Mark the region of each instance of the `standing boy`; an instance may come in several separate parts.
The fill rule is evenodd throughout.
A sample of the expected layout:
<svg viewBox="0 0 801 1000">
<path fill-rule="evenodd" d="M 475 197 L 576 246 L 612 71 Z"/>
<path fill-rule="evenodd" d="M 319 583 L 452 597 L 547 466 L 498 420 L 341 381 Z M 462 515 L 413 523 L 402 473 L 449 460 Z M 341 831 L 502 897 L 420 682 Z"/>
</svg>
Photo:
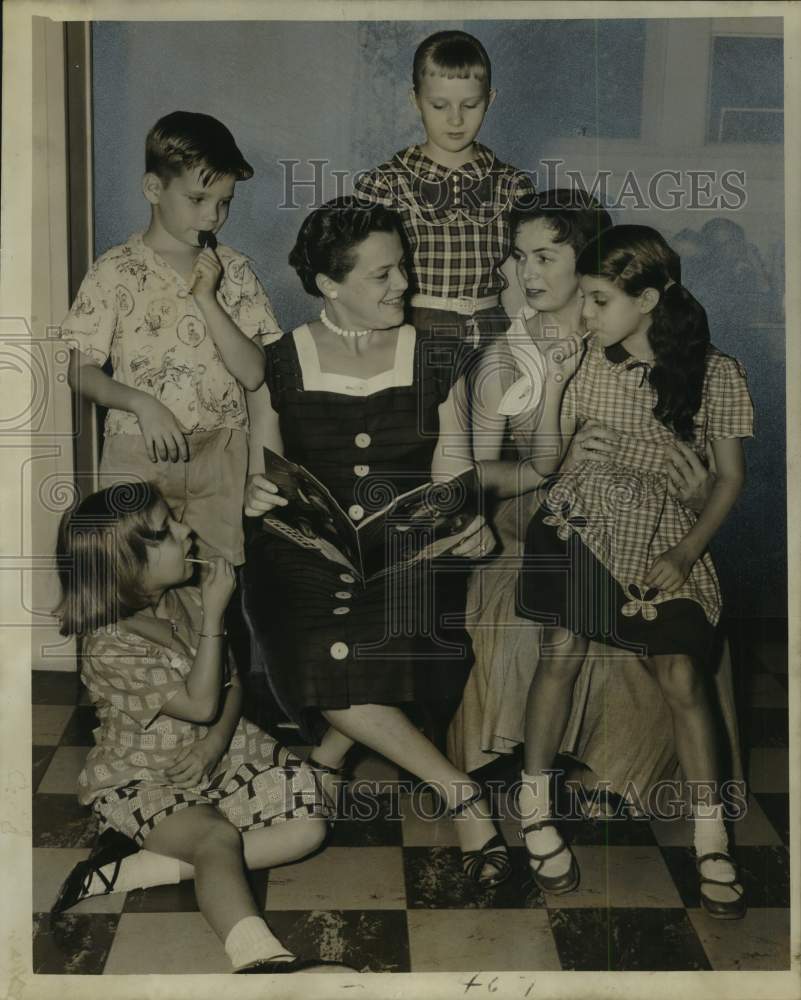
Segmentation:
<svg viewBox="0 0 801 1000">
<path fill-rule="evenodd" d="M 358 178 L 354 188 L 358 197 L 390 207 L 399 212 L 411 251 L 412 323 L 420 333 L 447 333 L 467 339 L 474 346 L 506 330 L 510 322 L 498 299 L 506 283 L 499 269 L 510 250 L 509 213 L 513 204 L 533 200 L 535 193 L 531 180 L 523 173 L 500 161 L 491 150 L 475 141 L 486 114 L 496 95 L 491 85 L 491 64 L 485 49 L 476 38 L 462 31 L 441 31 L 423 40 L 414 55 L 412 101 L 420 114 L 426 136 L 425 142 L 408 148 Z"/>
<path fill-rule="evenodd" d="M 155 482 L 176 518 L 185 521 L 196 533 L 200 550 L 220 554 L 235 564 L 243 562 L 242 504 L 247 465 L 247 412 L 242 388 L 257 389 L 264 379 L 264 354 L 258 338 L 281 335 L 271 305 L 247 258 L 231 248 L 216 244 L 216 234 L 226 222 L 236 183 L 254 174 L 225 125 L 208 115 L 178 111 L 161 118 L 147 135 L 143 192 L 151 211 L 149 228 L 103 254 L 90 269 L 61 328 L 61 337 L 71 342 L 69 385 L 83 396 L 108 409 L 100 470 L 101 486 L 133 478 Z M 101 368 L 110 357 L 111 375 Z M 201 232 L 211 244 L 201 249 Z"/>
</svg>

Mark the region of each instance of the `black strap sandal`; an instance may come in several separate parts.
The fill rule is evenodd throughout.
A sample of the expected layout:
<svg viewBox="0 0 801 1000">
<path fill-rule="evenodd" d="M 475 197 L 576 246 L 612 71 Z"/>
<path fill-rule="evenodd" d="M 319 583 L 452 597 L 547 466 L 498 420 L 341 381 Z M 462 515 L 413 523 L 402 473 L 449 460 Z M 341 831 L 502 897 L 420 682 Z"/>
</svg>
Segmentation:
<svg viewBox="0 0 801 1000">
<path fill-rule="evenodd" d="M 700 896 L 702 905 L 710 916 L 719 919 L 741 919 L 747 913 L 747 904 L 745 900 L 745 891 L 737 876 L 737 865 L 729 854 L 722 852 L 710 852 L 695 859 L 700 881 Z M 705 876 L 701 873 L 701 867 L 704 861 L 720 860 L 729 863 L 734 869 L 734 878 L 730 880 L 721 880 Z M 735 893 L 735 898 L 725 901 L 713 899 L 704 893 L 705 884 L 721 886 L 731 889 Z"/>
<path fill-rule="evenodd" d="M 500 833 L 496 832 L 480 849 L 461 851 L 464 874 L 481 887 L 494 888 L 507 880 L 513 872 L 505 842 Z M 462 814 L 472 805 L 484 798 L 483 790 L 479 789 L 471 796 L 447 812 L 452 819 Z M 481 873 L 487 865 L 496 871 L 493 875 L 482 877 Z"/>
<path fill-rule="evenodd" d="M 92 896 L 105 895 L 115 891 L 115 885 L 123 859 L 141 850 L 134 840 L 112 829 L 108 829 L 101 834 L 88 858 L 76 864 L 61 886 L 56 900 L 51 910 L 52 915 L 62 913 L 90 896 L 89 889 L 93 876 L 97 875 L 103 884 L 103 889 L 99 892 L 91 893 Z M 101 869 L 111 864 L 115 865 L 109 878 Z"/>
<path fill-rule="evenodd" d="M 564 894 L 574 890 L 579 886 L 580 874 L 577 862 L 567 843 L 563 839 L 561 845 L 555 849 L 545 854 L 533 853 L 526 843 L 525 838 L 528 833 L 540 830 L 546 826 L 556 827 L 553 822 L 546 820 L 525 825 L 517 835 L 522 839 L 530 860 L 536 863 L 536 868 L 529 865 L 531 876 L 535 883 L 542 891 L 554 894 Z M 571 862 L 567 871 L 560 875 L 554 876 L 547 876 L 539 873 L 546 861 L 564 852 L 570 853 Z"/>
<path fill-rule="evenodd" d="M 288 961 L 282 961 L 275 959 L 263 960 L 237 970 L 235 974 L 289 974 L 303 972 L 330 972 L 335 970 L 344 974 L 360 972 L 360 971 L 341 962 L 318 959 L 304 959 L 296 957 Z"/>
</svg>

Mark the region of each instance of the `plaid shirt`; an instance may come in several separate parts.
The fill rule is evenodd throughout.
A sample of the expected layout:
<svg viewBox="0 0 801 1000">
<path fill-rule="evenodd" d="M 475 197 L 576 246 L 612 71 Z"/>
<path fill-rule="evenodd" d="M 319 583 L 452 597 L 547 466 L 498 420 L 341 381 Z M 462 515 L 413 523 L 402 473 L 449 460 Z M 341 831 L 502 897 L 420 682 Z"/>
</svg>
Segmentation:
<svg viewBox="0 0 801 1000">
<path fill-rule="evenodd" d="M 668 493 L 664 451 L 677 437 L 652 415 L 657 394 L 648 381 L 649 365 L 631 356 L 619 343 L 604 349 L 594 337 L 578 370 L 566 388 L 562 403 L 562 412 L 576 418 L 578 425 L 594 418 L 622 435 L 614 458 L 607 461 L 582 461 L 562 477 L 552 499 L 544 500 L 551 511 L 546 523 L 556 526 L 563 539 L 574 530 L 628 594 L 633 584 L 642 595 L 649 590 L 644 580 L 654 559 L 683 540 L 698 517 Z M 692 448 L 703 457 L 708 443 L 716 440 L 751 437 L 753 433 L 753 407 L 743 367 L 738 361 L 710 346 L 707 357 L 701 404 L 694 418 Z M 696 561 L 686 582 L 676 591 L 661 591 L 646 602 L 648 615 L 663 602 L 687 598 L 700 604 L 711 624 L 716 625 L 721 614 L 721 593 L 712 560 L 708 550 Z M 630 606 L 631 614 L 638 610 L 636 601 Z"/>
<path fill-rule="evenodd" d="M 663 472 L 663 448 L 675 441 L 675 435 L 653 416 L 657 395 L 648 382 L 649 365 L 634 358 L 620 344 L 604 349 L 594 337 L 590 342 L 587 353 L 574 378 L 568 383 L 562 403 L 563 413 L 576 417 L 579 424 L 594 418 L 624 436 L 616 458 L 619 463 L 644 471 Z M 717 439 L 753 436 L 753 405 L 748 391 L 745 371 L 738 361 L 711 346 L 708 352 L 701 404 L 694 418 L 695 432 L 691 445 L 701 457 L 705 456 L 707 443 Z"/>
<path fill-rule="evenodd" d="M 354 185 L 356 195 L 372 203 L 382 204 L 398 212 L 411 250 L 413 292 L 449 298 L 481 298 L 499 294 L 506 284 L 499 268 L 510 252 L 509 212 L 513 202 L 534 196 L 534 186 L 527 175 L 498 160 L 489 149 L 476 143 L 476 158 L 458 168 L 447 168 L 431 160 L 416 145 L 398 153 L 389 161 L 359 176 Z"/>
</svg>

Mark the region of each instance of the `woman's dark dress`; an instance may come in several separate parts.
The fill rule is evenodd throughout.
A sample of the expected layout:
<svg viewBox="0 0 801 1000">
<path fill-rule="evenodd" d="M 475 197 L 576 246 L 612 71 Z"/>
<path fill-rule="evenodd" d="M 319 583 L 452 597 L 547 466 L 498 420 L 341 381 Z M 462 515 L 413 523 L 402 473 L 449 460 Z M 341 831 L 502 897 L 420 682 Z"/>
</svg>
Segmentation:
<svg viewBox="0 0 801 1000">
<path fill-rule="evenodd" d="M 260 517 L 246 522 L 246 561 L 243 573 L 243 604 L 254 647 L 252 671 L 264 671 L 276 701 L 309 741 L 317 741 L 327 727 L 318 711 L 367 703 L 392 704 L 459 696 L 473 660 L 469 640 L 464 628 L 465 561 L 447 555 L 362 585 L 347 568 L 264 530 Z M 432 457 L 439 437 L 438 407 L 446 399 L 459 369 L 460 350 L 456 342 L 422 340 L 409 325 L 399 329 L 394 369 L 367 380 L 321 373 L 311 332 L 304 325 L 267 348 L 267 383 L 273 408 L 278 412 L 285 457 L 307 468 L 326 485 L 342 508 L 356 521 L 384 507 L 392 497 L 430 481 Z"/>
</svg>

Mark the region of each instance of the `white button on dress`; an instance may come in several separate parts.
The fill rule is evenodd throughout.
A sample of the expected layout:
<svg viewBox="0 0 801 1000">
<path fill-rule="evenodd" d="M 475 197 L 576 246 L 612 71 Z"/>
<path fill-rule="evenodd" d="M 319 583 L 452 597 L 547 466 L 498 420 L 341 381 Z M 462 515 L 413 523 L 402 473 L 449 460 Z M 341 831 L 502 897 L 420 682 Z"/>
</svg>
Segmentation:
<svg viewBox="0 0 801 1000">
<path fill-rule="evenodd" d="M 343 642 L 335 642 L 330 648 L 330 656 L 336 660 L 343 660 L 349 655 L 349 647 Z"/>
<path fill-rule="evenodd" d="M 353 470 L 357 477 L 364 477 L 368 475 L 370 468 L 368 465 L 355 465 Z"/>
<path fill-rule="evenodd" d="M 340 600 L 350 600 L 352 596 L 351 592 L 347 591 L 336 591 L 333 596 Z"/>
<path fill-rule="evenodd" d="M 340 580 L 345 583 L 351 584 L 355 582 L 355 578 L 351 574 L 347 573 L 342 573 L 338 576 Z"/>
<path fill-rule="evenodd" d="M 365 432 L 361 432 L 356 435 L 354 440 L 357 447 L 364 449 L 370 446 L 371 442 L 371 436 Z"/>
<path fill-rule="evenodd" d="M 348 514 L 352 520 L 357 521 L 361 520 L 363 517 L 365 512 L 363 507 L 357 504 L 353 504 L 348 509 Z"/>
<path fill-rule="evenodd" d="M 350 608 L 345 606 L 339 606 L 333 609 L 333 614 L 337 616 L 345 615 L 350 613 Z"/>
</svg>

